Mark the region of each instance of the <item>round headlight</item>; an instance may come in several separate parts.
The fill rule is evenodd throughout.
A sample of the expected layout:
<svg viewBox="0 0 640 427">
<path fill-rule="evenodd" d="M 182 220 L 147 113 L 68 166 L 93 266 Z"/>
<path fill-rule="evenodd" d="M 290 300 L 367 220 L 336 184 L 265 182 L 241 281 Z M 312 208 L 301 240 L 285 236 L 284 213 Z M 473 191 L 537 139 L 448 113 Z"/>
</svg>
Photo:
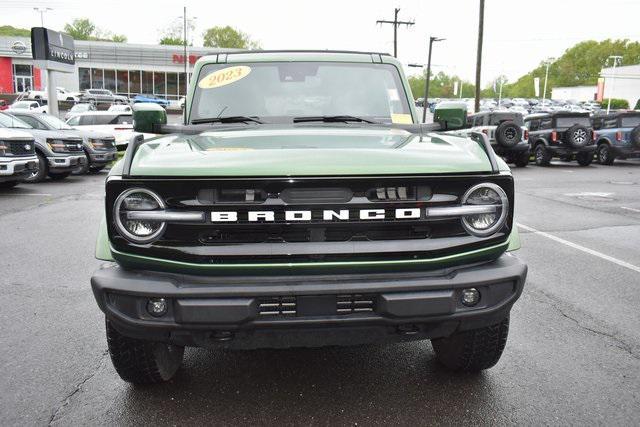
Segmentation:
<svg viewBox="0 0 640 427">
<path fill-rule="evenodd" d="M 498 185 L 491 183 L 483 183 L 471 187 L 464 195 L 462 199 L 462 205 L 471 206 L 491 205 L 496 207 L 493 212 L 468 215 L 462 217 L 462 224 L 466 231 L 474 236 L 485 237 L 493 234 L 501 228 L 506 220 L 509 209 L 509 204 L 507 196 L 503 189 Z"/>
<path fill-rule="evenodd" d="M 158 238 L 164 231 L 166 227 L 166 223 L 161 221 L 130 219 L 128 217 L 128 213 L 134 211 L 148 211 L 163 210 L 165 205 L 161 198 L 156 194 L 149 190 L 141 188 L 134 188 L 125 191 L 118 196 L 114 205 L 113 215 L 119 233 L 128 240 L 134 243 L 148 243 Z"/>
</svg>

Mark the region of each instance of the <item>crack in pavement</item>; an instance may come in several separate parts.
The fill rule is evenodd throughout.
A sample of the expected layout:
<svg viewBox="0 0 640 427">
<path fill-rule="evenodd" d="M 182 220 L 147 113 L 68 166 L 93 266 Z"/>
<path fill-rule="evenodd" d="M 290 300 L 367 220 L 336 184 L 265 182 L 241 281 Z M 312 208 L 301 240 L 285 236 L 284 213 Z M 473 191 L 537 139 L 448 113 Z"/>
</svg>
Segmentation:
<svg viewBox="0 0 640 427">
<path fill-rule="evenodd" d="M 69 393 L 62 399 L 60 404 L 54 409 L 48 423 L 48 426 L 52 426 L 61 410 L 70 404 L 72 398 L 81 390 L 82 386 L 88 381 L 95 376 L 100 369 L 104 364 L 106 356 L 109 354 L 108 349 L 105 349 L 101 355 L 97 366 L 93 369 L 91 373 L 84 378 L 75 386 L 73 390 Z"/>
<path fill-rule="evenodd" d="M 540 289 L 536 289 L 538 290 L 529 292 L 529 295 L 533 297 L 534 300 L 552 307 L 560 314 L 564 317 L 572 321 L 581 329 L 589 332 L 595 335 L 606 337 L 616 342 L 615 347 L 624 351 L 635 359 L 640 360 L 640 356 L 633 351 L 632 346 L 619 337 L 615 334 L 609 333 L 591 328 L 582 324 L 580 321 L 566 313 L 560 306 L 562 302 L 557 298 L 550 294 Z M 546 298 L 546 301 L 535 297 L 536 293 L 538 293 Z"/>
</svg>

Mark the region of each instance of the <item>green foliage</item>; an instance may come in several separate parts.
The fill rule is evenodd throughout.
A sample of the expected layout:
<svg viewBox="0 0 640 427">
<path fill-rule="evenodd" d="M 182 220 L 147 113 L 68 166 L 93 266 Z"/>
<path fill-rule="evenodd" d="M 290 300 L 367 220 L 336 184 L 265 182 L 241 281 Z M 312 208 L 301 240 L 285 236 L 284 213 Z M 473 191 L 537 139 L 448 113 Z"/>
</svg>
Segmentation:
<svg viewBox="0 0 640 427">
<path fill-rule="evenodd" d="M 611 101 L 610 108 L 613 109 L 629 109 L 629 104 L 627 100 L 625 99 L 620 99 L 612 98 Z M 602 107 L 606 109 L 608 105 L 609 101 L 608 97 L 607 99 L 605 99 L 600 103 Z"/>
<path fill-rule="evenodd" d="M 64 31 L 70 35 L 76 40 L 112 41 L 115 42 L 123 43 L 127 41 L 127 37 L 123 35 L 114 34 L 108 31 L 98 29 L 93 22 L 86 18 L 73 19 L 72 23 L 67 23 L 64 27 Z"/>
<path fill-rule="evenodd" d="M 547 88 L 547 97 L 549 96 L 553 87 L 592 85 L 596 85 L 601 69 L 606 66 L 612 66 L 605 63 L 610 55 L 623 55 L 622 65 L 640 64 L 640 43 L 627 40 L 606 40 L 599 42 L 593 40 L 581 42 L 566 50 L 562 56 L 550 64 Z M 503 96 L 512 97 L 535 97 L 533 79 L 538 76 L 541 82 L 539 91 L 543 91 L 544 80 L 546 68 L 545 62 L 541 62 L 536 68 L 513 83 L 504 86 Z"/>
<path fill-rule="evenodd" d="M 182 38 L 168 37 L 166 36 L 161 38 L 159 44 L 162 45 L 183 45 L 184 42 Z"/>
<path fill-rule="evenodd" d="M 441 71 L 431 76 L 431 81 L 429 89 L 429 98 L 453 98 L 461 96 L 459 91 L 458 95 L 454 95 L 454 84 L 457 80 L 459 86 L 460 79 L 457 75 L 450 76 Z M 426 72 L 421 76 L 410 76 L 408 79 L 414 99 L 424 97 L 426 77 Z M 462 85 L 462 98 L 472 98 L 475 94 L 475 86 L 469 82 L 464 81 Z"/>
<path fill-rule="evenodd" d="M 13 36 L 30 37 L 31 31 L 30 33 L 30 29 L 26 29 L 14 27 L 10 25 L 6 25 L 4 26 L 0 26 L 0 36 Z"/>
<path fill-rule="evenodd" d="M 206 30 L 203 35 L 205 47 L 233 48 L 244 49 L 259 49 L 261 48 L 259 43 L 251 39 L 249 35 L 241 31 L 235 29 L 229 26 L 222 27 L 216 26 Z"/>
</svg>

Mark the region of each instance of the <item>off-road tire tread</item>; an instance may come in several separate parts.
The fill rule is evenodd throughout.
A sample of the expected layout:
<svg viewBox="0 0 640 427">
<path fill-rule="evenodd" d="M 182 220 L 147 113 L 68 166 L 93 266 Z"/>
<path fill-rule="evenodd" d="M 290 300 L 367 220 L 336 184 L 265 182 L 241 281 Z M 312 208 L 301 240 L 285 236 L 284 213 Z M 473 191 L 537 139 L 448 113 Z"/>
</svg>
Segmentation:
<svg viewBox="0 0 640 427">
<path fill-rule="evenodd" d="M 530 158 L 530 154 L 527 150 L 526 152 L 516 154 L 514 157 L 514 164 L 518 167 L 525 167 L 529 164 Z"/>
<path fill-rule="evenodd" d="M 585 167 L 591 165 L 594 156 L 593 152 L 581 152 L 576 155 L 576 159 L 579 165 Z"/>
<path fill-rule="evenodd" d="M 175 371 L 168 375 L 163 375 L 156 356 L 154 352 L 154 346 L 157 343 L 127 337 L 119 333 L 107 319 L 106 328 L 107 342 L 110 356 L 114 367 L 121 378 L 125 381 L 135 384 L 154 384 L 164 382 L 170 379 L 174 375 Z"/>
<path fill-rule="evenodd" d="M 463 372 L 476 372 L 493 367 L 500 359 L 507 341 L 509 326 L 509 317 L 496 324 L 479 329 L 459 332 L 449 337 L 432 340 L 432 344 L 436 354 L 437 360 L 449 370 Z"/>
</svg>

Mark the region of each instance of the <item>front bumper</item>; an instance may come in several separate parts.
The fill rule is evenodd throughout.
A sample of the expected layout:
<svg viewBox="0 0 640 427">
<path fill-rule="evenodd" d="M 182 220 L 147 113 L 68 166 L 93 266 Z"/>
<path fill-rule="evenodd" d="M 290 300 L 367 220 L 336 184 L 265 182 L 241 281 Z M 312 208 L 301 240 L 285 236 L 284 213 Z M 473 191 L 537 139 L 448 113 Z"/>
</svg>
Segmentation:
<svg viewBox="0 0 640 427">
<path fill-rule="evenodd" d="M 89 152 L 89 161 L 91 165 L 100 164 L 105 164 L 111 162 L 117 158 L 117 151 L 99 151 Z"/>
<path fill-rule="evenodd" d="M 82 154 L 81 155 L 53 156 L 47 157 L 49 168 L 51 170 L 59 172 L 71 171 L 87 163 L 87 159 L 86 155 Z"/>
<path fill-rule="evenodd" d="M 38 170 L 38 158 L 35 156 L 28 156 L 26 157 L 21 157 L 17 158 L 13 157 L 0 157 L 0 182 L 5 181 L 10 181 L 21 180 L 26 178 Z"/>
<path fill-rule="evenodd" d="M 90 281 L 98 304 L 112 324 L 123 334 L 131 337 L 191 346 L 216 346 L 246 348 L 335 345 L 379 341 L 396 341 L 444 337 L 458 330 L 474 329 L 497 323 L 506 316 L 522 291 L 527 273 L 526 264 L 508 252 L 491 262 L 427 272 L 368 274 L 346 274 L 293 276 L 207 277 L 129 270 L 113 265 L 97 270 Z M 157 319 L 145 310 L 149 298 L 165 298 L 168 303 L 168 313 Z M 466 307 L 459 300 L 464 288 L 476 288 L 482 295 L 476 307 Z"/>
</svg>

